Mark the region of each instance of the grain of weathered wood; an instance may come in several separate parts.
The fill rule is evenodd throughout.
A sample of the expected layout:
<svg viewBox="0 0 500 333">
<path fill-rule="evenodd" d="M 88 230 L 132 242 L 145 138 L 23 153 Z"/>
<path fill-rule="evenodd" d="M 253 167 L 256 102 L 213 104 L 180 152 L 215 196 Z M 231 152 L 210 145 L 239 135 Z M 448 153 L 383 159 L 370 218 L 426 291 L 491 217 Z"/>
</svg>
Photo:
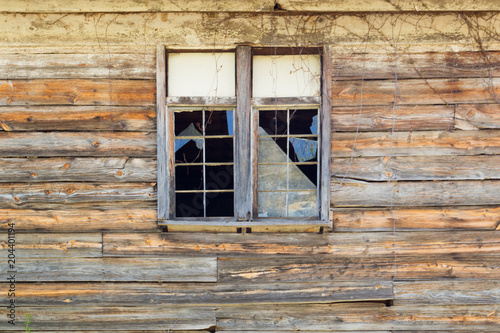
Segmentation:
<svg viewBox="0 0 500 333">
<path fill-rule="evenodd" d="M 369 330 L 375 328 L 381 330 L 429 330 L 434 332 L 436 330 L 475 329 L 483 331 L 500 331 L 500 316 L 494 305 L 432 306 L 399 306 L 387 307 L 382 304 L 367 303 L 319 305 L 304 304 L 300 305 L 224 306 L 219 308 L 217 312 L 217 324 L 221 331 L 242 328 L 253 331 L 266 330 L 296 330 L 301 331 L 302 329 L 331 331 L 336 330 L 352 331 Z"/>
<path fill-rule="evenodd" d="M 101 282 L 105 281 L 114 282 L 217 282 L 217 258 L 72 258 L 67 260 L 57 259 L 41 259 L 23 259 L 16 263 L 16 281 L 21 282 Z M 6 264 L 0 271 L 5 276 L 9 269 Z"/>
<path fill-rule="evenodd" d="M 338 232 L 342 232 L 389 231 L 395 229 L 399 231 L 412 230 L 494 230 L 499 223 L 500 219 L 500 207 L 454 207 L 409 209 L 403 208 L 381 210 L 359 209 L 361 208 L 333 209 L 333 222 L 334 230 Z"/>
<path fill-rule="evenodd" d="M 156 133 L 134 132 L 34 132 L 30 133 L 18 132 L 0 132 L 0 140 L 2 144 L 0 147 L 0 156 L 5 157 L 15 157 L 34 156 L 41 157 L 64 156 L 101 156 L 110 157 L 114 156 L 141 157 L 153 157 L 156 153 L 156 144 L 155 146 Z"/>
<path fill-rule="evenodd" d="M 319 139 L 320 141 L 320 158 L 319 173 L 320 177 L 319 192 L 319 220 L 330 222 L 330 213 L 329 215 L 331 193 L 329 184 L 328 183 L 331 173 L 330 163 L 331 153 L 331 141 L 332 129 L 331 118 L 332 88 L 332 61 L 331 48 L 328 46 L 324 46 L 323 49 L 322 60 L 321 107 L 319 111 L 319 120 L 321 132 Z"/>
<path fill-rule="evenodd" d="M 59 306 L 57 307 L 21 307 L 16 309 L 16 324 L 15 328 L 25 330 L 26 314 L 32 314 L 29 327 L 33 332 L 48 331 L 60 332 L 65 330 L 73 332 L 84 328 L 88 330 L 125 332 L 129 330 L 159 330 L 164 332 L 171 330 L 206 330 L 215 326 L 215 307 L 192 307 L 146 306 L 124 307 L 111 307 L 93 306 L 85 307 Z M 14 328 L 4 319 L 0 324 L 1 331 Z M 5 319 L 9 310 L 3 306 L 0 313 Z"/>
<path fill-rule="evenodd" d="M 167 82 L 166 77 L 167 73 L 166 60 L 166 50 L 164 45 L 158 45 L 156 55 L 156 88 L 157 92 L 156 96 L 157 128 L 157 164 L 158 186 L 158 201 L 157 212 L 158 220 L 162 221 L 168 219 L 170 202 L 173 198 L 173 170 L 168 169 L 172 166 L 170 162 L 173 146 L 171 137 L 173 133 L 169 131 L 167 123 L 169 122 L 166 106 Z"/>
<path fill-rule="evenodd" d="M 360 182 L 339 182 L 333 181 L 331 186 L 332 192 L 332 197 L 331 202 L 334 207 L 367 207 L 412 206 L 417 207 L 434 206 L 461 206 L 500 205 L 500 181 L 492 180 L 490 181 L 449 181 L 415 182 L 372 183 Z"/>
<path fill-rule="evenodd" d="M 392 281 L 343 281 L 339 282 L 281 283 L 216 284 L 208 283 L 103 283 L 17 283 L 16 306 L 91 306 L 97 304 L 101 306 L 133 306 L 145 304 L 155 305 L 192 304 L 203 305 L 273 303 L 319 303 L 365 301 L 385 301 L 393 298 L 392 293 Z M 4 305 L 8 303 L 7 293 L 1 293 L 0 300 Z M 0 287 L 9 290 L 8 283 L 0 283 Z"/>
<path fill-rule="evenodd" d="M 397 80 L 397 98 L 396 102 L 398 105 L 417 104 L 421 105 L 432 104 L 445 104 L 496 103 L 500 94 L 500 78 L 484 79 L 476 79 L 461 78 L 457 79 L 423 79 Z M 337 81 L 332 84 L 333 95 L 332 106 L 353 106 L 390 105 L 394 103 L 396 84 L 395 80 L 374 80 L 360 81 Z M 361 97 L 363 97 L 363 101 L 361 104 Z"/>
<path fill-rule="evenodd" d="M 0 60 L 0 78 L 9 80 L 20 79 L 79 79 L 92 78 L 96 79 L 100 78 L 105 79 L 153 79 L 155 74 L 154 62 L 154 58 L 150 53 L 122 54 L 113 54 L 107 51 L 107 47 L 103 47 L 100 52 L 83 54 L 37 54 L 23 53 L 3 54 Z"/>
<path fill-rule="evenodd" d="M 500 154 L 500 131 L 496 130 L 488 131 L 437 131 L 407 132 L 396 132 L 392 134 L 389 132 L 380 132 L 354 133 L 332 133 L 332 157 L 386 156 L 388 159 L 390 154 L 392 156 L 441 155 L 487 155 Z M 354 142 L 355 147 L 353 152 Z"/>
<path fill-rule="evenodd" d="M 403 47 L 397 49 L 397 56 L 393 46 L 392 53 L 389 49 L 386 53 L 349 53 L 345 54 L 339 53 L 334 54 L 333 59 L 335 71 L 334 80 L 359 79 L 394 79 L 397 65 L 397 79 L 411 79 L 448 78 L 452 79 L 463 77 L 467 78 L 476 77 L 481 79 L 500 76 L 500 52 L 435 52 L 421 53 L 409 52 Z M 369 44 L 368 48 L 373 47 Z"/>
<path fill-rule="evenodd" d="M 34 107 L 11 106 L 7 107 L 0 107 L 0 128 L 7 126 L 7 131 L 146 131 L 152 131 L 156 130 L 156 112 L 150 107 L 115 107 L 109 106 L 105 107 L 99 106 L 38 106 Z"/>
<path fill-rule="evenodd" d="M 220 282 L 231 283 L 266 282 L 297 282 L 370 280 L 416 280 L 439 279 L 490 279 L 494 280 L 500 278 L 500 258 L 496 256 L 476 256 L 465 255 L 432 256 L 426 255 L 406 256 L 398 255 L 368 256 L 343 256 L 317 255 L 313 257 L 223 258 L 218 263 L 218 274 Z"/>
<path fill-rule="evenodd" d="M 68 80 L 46 79 L 38 80 L 0 80 L 0 105 L 112 105 L 135 106 L 147 106 L 154 105 L 155 97 L 155 86 L 153 81 L 145 80 L 116 80 L 112 79 L 104 80 L 66 79 Z"/>
<path fill-rule="evenodd" d="M 482 105 L 478 104 L 476 105 L 456 105 L 456 122 L 455 127 L 459 129 L 466 130 L 489 129 L 500 129 L 500 104 L 488 104 Z"/>
<path fill-rule="evenodd" d="M 395 131 L 449 130 L 454 128 L 454 107 L 445 105 L 434 105 L 412 106 L 404 105 L 393 110 L 393 106 L 342 107 L 334 107 L 332 110 L 332 131 L 337 132 L 376 131 L 383 131 L 392 130 L 393 126 Z"/>
<path fill-rule="evenodd" d="M 5 183 L 0 185 L 0 208 L 35 208 L 40 204 L 49 203 L 65 205 L 76 203 L 88 203 L 107 202 L 128 201 L 132 200 L 141 201 L 156 201 L 156 192 L 154 188 L 154 184 L 148 183 L 115 183 L 113 184 L 105 183 L 100 184 L 84 183 Z"/>
<path fill-rule="evenodd" d="M 145 255 L 160 256 L 212 256 L 231 257 L 248 256 L 257 257 L 286 256 L 314 256 L 318 255 L 347 256 L 383 255 L 392 256 L 395 250 L 398 255 L 408 256 L 448 254 L 495 255 L 500 249 L 500 234 L 488 231 L 455 231 L 434 233 L 422 232 L 400 233 L 395 234 L 382 232 L 310 234 L 227 234 L 222 240 L 220 235 L 198 233 L 184 234 L 180 233 L 166 234 L 125 234 L 104 234 L 103 239 L 104 248 L 103 252 L 105 256 L 141 256 Z"/>
<path fill-rule="evenodd" d="M 481 156 L 398 156 L 389 158 L 385 157 L 350 158 L 333 158 L 331 166 L 333 176 L 339 178 L 349 178 L 367 181 L 382 181 L 395 180 L 402 181 L 409 180 L 413 181 L 422 180 L 477 180 L 500 179 L 500 156 L 483 155 Z"/>
<path fill-rule="evenodd" d="M 72 182 L 76 181 L 93 182 L 156 182 L 156 159 L 150 158 L 141 159 L 124 157 L 118 158 L 109 158 L 103 157 L 100 158 L 0 158 L 0 182 L 54 182 L 67 181 Z"/>
<path fill-rule="evenodd" d="M 15 234 L 15 254 L 17 261 L 33 258 L 42 258 L 65 257 L 71 258 L 78 257 L 102 257 L 102 235 L 98 233 L 88 234 L 79 233 L 77 234 L 59 233 L 55 234 L 22 234 Z M 8 238 L 7 233 L 3 233 L 0 239 L 0 248 L 7 253 L 8 248 Z M 17 227 L 14 223 L 14 230 Z"/>
<path fill-rule="evenodd" d="M 139 208 L 137 202 L 134 203 L 134 208 L 129 208 L 128 204 L 119 202 L 115 204 L 115 208 L 107 207 L 102 209 L 98 209 L 90 207 L 79 209 L 68 209 L 68 206 L 58 207 L 61 209 L 49 210 L 17 209 L 0 209 L 0 229 L 5 230 L 9 228 L 8 224 L 11 222 L 15 223 L 16 232 L 69 232 L 73 233 L 88 232 L 111 231 L 126 232 L 141 232 L 145 231 L 154 232 L 158 230 L 156 212 L 156 208 Z"/>
<path fill-rule="evenodd" d="M 401 305 L 418 304 L 427 305 L 440 305 L 462 304 L 466 305 L 471 304 L 496 304 L 500 303 L 500 282 L 497 280 L 456 280 L 454 281 L 437 281 L 415 282 L 396 282 L 394 285 L 394 305 Z"/>
</svg>

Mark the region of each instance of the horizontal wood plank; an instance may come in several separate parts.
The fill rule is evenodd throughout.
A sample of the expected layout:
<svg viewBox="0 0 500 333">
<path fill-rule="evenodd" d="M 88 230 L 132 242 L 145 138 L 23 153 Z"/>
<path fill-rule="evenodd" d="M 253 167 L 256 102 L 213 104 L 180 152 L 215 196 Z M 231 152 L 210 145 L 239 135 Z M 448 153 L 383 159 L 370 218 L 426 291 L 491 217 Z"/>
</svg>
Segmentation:
<svg viewBox="0 0 500 333">
<path fill-rule="evenodd" d="M 383 156 L 387 158 L 394 156 L 467 155 L 487 155 L 500 154 L 500 131 L 496 130 L 490 130 L 488 131 L 442 131 L 398 132 L 393 133 L 387 132 L 370 132 L 355 134 L 357 133 L 332 133 L 332 157 L 353 157 Z"/>
<path fill-rule="evenodd" d="M 300 331 L 304 329 L 325 331 L 336 330 L 352 331 L 369 330 L 375 328 L 379 330 L 411 330 L 415 332 L 422 330 L 433 331 L 437 330 L 472 329 L 500 332 L 500 316 L 493 306 L 476 305 L 452 306 L 400 306 L 386 307 L 382 304 L 359 303 L 350 305 L 341 304 L 321 305 L 288 305 L 244 306 L 221 307 L 217 312 L 218 326 L 222 331 L 241 328 L 254 331 L 265 330 L 295 330 Z"/>
<path fill-rule="evenodd" d="M 72 232 L 70 233 L 110 231 L 119 232 L 143 232 L 145 231 L 154 232 L 158 230 L 156 208 L 129 208 L 129 205 L 119 202 L 113 208 L 109 208 L 98 209 L 94 208 L 70 209 L 66 206 L 59 209 L 51 210 L 17 209 L 0 209 L 0 230 L 5 230 L 9 228 L 9 223 L 14 222 L 16 232 Z M 138 206 L 136 202 L 133 206 Z"/>
<path fill-rule="evenodd" d="M 404 206 L 408 207 L 463 206 L 500 205 L 500 181 L 494 180 L 489 181 L 448 181 L 414 182 L 371 183 L 361 182 L 332 182 L 331 187 L 332 192 L 331 203 L 334 207 L 399 207 Z"/>
<path fill-rule="evenodd" d="M 336 70 L 335 80 L 358 79 L 394 79 L 396 72 L 399 79 L 462 78 L 476 77 L 481 79 L 500 76 L 500 52 L 441 52 L 411 53 L 404 49 L 393 50 L 382 53 L 349 53 L 345 54 L 339 53 L 333 55 L 333 65 Z M 367 48 L 372 47 L 368 44 Z"/>
<path fill-rule="evenodd" d="M 398 80 L 396 85 L 396 80 L 338 81 L 333 82 L 332 87 L 332 106 L 353 106 L 392 105 L 395 101 L 396 94 L 396 105 L 414 105 L 441 104 L 445 105 L 456 104 L 487 103 L 497 103 L 500 92 L 500 78 L 482 79 L 476 79 L 461 78 L 457 79 L 424 79 Z"/>
<path fill-rule="evenodd" d="M 103 46 L 101 50 L 95 53 L 67 54 L 37 54 L 23 53 L 3 54 L 0 60 L 0 79 L 14 80 L 17 79 L 85 79 L 89 78 L 96 79 L 149 79 L 153 80 L 155 77 L 155 62 L 154 55 L 148 53 L 138 54 L 113 54 L 108 51 L 106 46 Z"/>
<path fill-rule="evenodd" d="M 415 208 L 413 209 L 403 208 L 379 210 L 373 209 L 348 208 L 336 209 L 333 210 L 333 227 L 336 232 L 390 231 L 395 230 L 401 231 L 416 230 L 488 230 L 493 231 L 500 223 L 500 207 L 493 207 L 469 207 Z"/>
<path fill-rule="evenodd" d="M 102 257 L 102 235 L 98 233 L 88 234 L 81 233 L 75 234 L 62 233 L 50 234 L 31 234 L 15 233 L 14 237 L 15 241 L 15 255 L 19 262 L 26 259 L 35 258 L 47 258 L 66 257 L 70 258 L 83 257 Z M 7 253 L 9 246 L 9 238 L 7 233 L 3 233 L 1 239 L 0 247 Z M 14 230 L 17 229 L 14 222 Z"/>
<path fill-rule="evenodd" d="M 405 181 L 434 180 L 477 180 L 500 179 L 500 156 L 496 155 L 484 155 L 480 156 L 397 156 L 389 158 L 385 157 L 349 158 L 333 158 L 331 165 L 332 175 L 340 179 L 344 178 L 361 180 L 366 181 L 386 181 L 390 180 Z"/>
<path fill-rule="evenodd" d="M 0 80 L 0 105 L 112 105 L 135 106 L 152 106 L 155 102 L 155 86 L 154 81 L 146 80 L 101 80 L 69 79 L 65 80 L 49 79 L 41 79 L 37 80 Z"/>
<path fill-rule="evenodd" d="M 309 257 L 229 258 L 219 258 L 219 281 L 227 283 L 274 282 L 346 281 L 371 279 L 378 280 L 411 280 L 444 279 L 500 279 L 500 258 L 493 256 L 458 255 L 440 256 L 412 256 L 392 255 L 355 257 L 349 256 L 345 257 L 326 255 L 318 255 Z"/>
<path fill-rule="evenodd" d="M 0 329 L 3 331 L 15 328 L 25 330 L 27 313 L 31 315 L 29 327 L 34 332 L 57 331 L 55 332 L 69 331 L 74 332 L 82 329 L 98 331 L 113 331 L 126 332 L 130 330 L 163 330 L 163 332 L 173 330 L 207 330 L 215 326 L 215 311 L 214 307 L 148 306 L 124 307 L 114 307 L 92 306 L 86 307 L 57 306 L 53 307 L 24 307 L 16 308 L 16 326 L 9 324 L 7 320 L 0 321 Z M 2 307 L 0 313 L 5 319 L 9 309 Z"/>
<path fill-rule="evenodd" d="M 458 280 L 454 281 L 437 281 L 415 282 L 396 282 L 394 285 L 394 305 L 401 305 L 417 304 L 426 305 L 440 305 L 462 304 L 466 305 L 475 304 L 496 304 L 500 303 L 500 281 L 496 280 L 478 280 L 474 281 L 468 280 Z"/>
<path fill-rule="evenodd" d="M 440 105 L 412 106 L 405 105 L 397 108 L 390 106 L 345 107 L 333 107 L 331 120 L 332 124 L 332 131 L 337 132 L 376 131 L 385 131 L 394 129 L 396 131 L 412 131 L 435 130 L 449 130 L 454 128 L 454 106 Z"/>
<path fill-rule="evenodd" d="M 75 182 L 79 181 L 88 182 L 156 182 L 156 159 L 150 158 L 145 159 L 124 157 L 114 158 L 101 158 L 0 158 L 0 182 Z"/>
<path fill-rule="evenodd" d="M 217 282 L 217 258 L 85 258 L 57 259 L 23 259 L 16 263 L 16 281 L 21 282 L 99 282 L 107 281 L 114 282 Z M 3 275 L 7 275 L 8 267 L 4 264 L 0 271 Z"/>
<path fill-rule="evenodd" d="M 39 157 L 76 156 L 101 156 L 110 157 L 114 156 L 141 157 L 154 157 L 156 153 L 156 133 L 134 132 L 36 132 L 32 133 L 26 132 L 0 132 L 0 140 L 3 144 L 0 148 L 0 156 L 5 157 L 14 157 L 35 156 Z"/>
<path fill-rule="evenodd" d="M 155 201 L 156 199 L 154 184 L 148 183 L 116 183 L 112 184 L 68 183 L 34 183 L 30 184 L 22 183 L 15 184 L 9 183 L 0 184 L 0 208 L 33 208 L 40 204 L 46 203 L 59 204 L 63 207 L 68 204 L 81 203 L 109 202 L 128 201 L 132 200 L 141 201 Z"/>
<path fill-rule="evenodd" d="M 35 107 L 11 106 L 6 107 L 0 107 L 0 128 L 4 131 L 98 131 L 156 131 L 156 115 L 155 110 L 149 107 L 75 106 L 39 106 Z"/>
<path fill-rule="evenodd" d="M 500 129 L 500 104 L 475 104 L 471 105 L 456 105 L 456 122 L 455 127 L 459 129 L 466 130 L 489 129 Z"/>
<path fill-rule="evenodd" d="M 243 12 L 248 11 L 273 12 L 273 5 L 264 0 L 214 1 L 179 1 L 174 3 L 165 0 L 157 1 L 145 1 L 137 2 L 130 0 L 125 1 L 109 0 L 89 4 L 80 0 L 75 2 L 72 6 L 61 0 L 54 0 L 49 2 L 37 0 L 31 2 L 26 0 L 19 1 L 9 0 L 4 0 L 2 11 L 16 13 L 49 13 L 54 12 L 58 13 L 77 12 L 153 12 L 166 11 L 170 12 L 185 11 L 195 11 L 210 12 L 214 11 Z M 316 12 L 388 12 L 421 11 L 425 12 L 460 11 L 490 11 L 499 9 L 488 0 L 479 0 L 472 3 L 468 1 L 460 0 L 445 2 L 437 0 L 428 0 L 422 1 L 417 4 L 389 2 L 381 0 L 372 1 L 368 3 L 360 1 L 356 1 L 348 4 L 339 0 L 318 1 L 314 0 L 281 0 L 280 9 L 285 11 Z"/>
<path fill-rule="evenodd" d="M 101 306 L 134 306 L 142 304 L 157 305 L 211 305 L 216 306 L 220 304 L 313 303 L 347 302 L 360 301 L 383 301 L 392 299 L 392 281 L 343 281 L 339 282 L 281 283 L 218 284 L 204 283 L 92 283 L 17 283 L 16 306 L 91 306 L 97 304 Z M 7 293 L 1 293 L 0 299 L 4 304 L 8 303 Z M 8 283 L 1 283 L 0 287 L 9 290 Z"/>
<path fill-rule="evenodd" d="M 181 233 L 163 234 L 104 234 L 103 239 L 104 247 L 103 252 L 105 256 L 135 256 L 150 255 L 157 256 L 161 255 L 170 256 L 211 256 L 232 257 L 243 256 L 261 257 L 280 256 L 313 256 L 320 255 L 343 256 L 385 255 L 389 257 L 395 254 L 404 256 L 449 254 L 494 255 L 500 250 L 500 234 L 488 231 L 455 231 L 434 233 L 424 232 L 398 233 L 394 236 L 393 232 L 306 234 L 227 234 L 221 239 L 220 235 L 197 233 L 185 234 Z"/>
</svg>

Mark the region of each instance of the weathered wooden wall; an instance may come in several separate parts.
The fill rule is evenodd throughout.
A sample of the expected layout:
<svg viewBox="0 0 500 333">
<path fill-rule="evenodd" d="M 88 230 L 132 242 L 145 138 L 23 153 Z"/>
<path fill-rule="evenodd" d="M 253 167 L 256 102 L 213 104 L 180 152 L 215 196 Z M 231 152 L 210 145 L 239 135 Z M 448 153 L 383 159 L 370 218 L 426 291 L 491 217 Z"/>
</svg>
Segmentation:
<svg viewBox="0 0 500 333">
<path fill-rule="evenodd" d="M 0 225 L 2 229 L 0 301 L 0 331 L 24 331 L 25 314 L 31 314 L 31 329 L 35 332 L 168 332 L 172 331 L 331 332 L 487 332 L 500 331 L 500 103 L 500 13 L 416 13 L 340 15 L 334 13 L 308 14 L 299 10 L 336 12 L 346 9 L 329 10 L 334 2 L 283 1 L 282 7 L 295 13 L 273 13 L 274 2 L 250 1 L 235 14 L 227 1 L 219 3 L 207 13 L 200 13 L 201 2 L 194 2 L 191 14 L 185 4 L 169 1 L 139 4 L 133 0 L 126 11 L 114 1 L 83 3 L 70 10 L 60 6 L 60 1 L 19 3 L 2 0 L 0 36 Z M 322 233 L 161 233 L 156 222 L 156 116 L 155 112 L 156 44 L 177 48 L 234 48 L 236 44 L 264 45 L 317 45 L 327 43 L 333 52 L 331 202 L 333 229 Z M 7 324 L 7 229 L 10 222 L 16 223 L 16 298 L 18 326 Z M 458 1 L 460 10 L 495 10 L 491 1 L 469 3 Z M 449 10 L 448 1 L 423 1 L 428 11 Z M 413 10 L 385 2 L 374 8 L 390 11 Z M 229 12 L 210 13 L 218 8 Z"/>
</svg>

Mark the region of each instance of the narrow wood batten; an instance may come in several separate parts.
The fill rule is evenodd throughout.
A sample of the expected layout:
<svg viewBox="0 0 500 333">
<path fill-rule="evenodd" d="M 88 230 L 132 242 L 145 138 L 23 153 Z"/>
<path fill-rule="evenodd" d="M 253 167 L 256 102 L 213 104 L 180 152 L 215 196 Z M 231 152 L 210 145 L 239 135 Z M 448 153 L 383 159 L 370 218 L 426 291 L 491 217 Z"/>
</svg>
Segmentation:
<svg viewBox="0 0 500 333">
<path fill-rule="evenodd" d="M 331 154 L 331 103 L 332 81 L 332 55 L 329 47 L 325 45 L 322 55 L 322 77 L 321 86 L 322 92 L 321 96 L 320 121 L 321 130 L 320 133 L 320 152 L 321 156 L 320 167 L 320 219 L 323 221 L 330 221 L 330 216 L 329 212 L 330 208 L 330 198 L 331 194 L 330 185 L 330 178 L 331 170 L 330 166 Z"/>
<path fill-rule="evenodd" d="M 170 119 L 166 110 L 166 51 L 165 46 L 159 45 L 157 48 L 157 68 L 156 79 L 157 91 L 156 95 L 157 101 L 157 190 L 158 220 L 163 221 L 168 219 L 170 215 L 170 199 L 173 194 L 173 161 L 169 156 L 169 152 L 173 147 L 173 143 L 168 134 L 169 127 L 173 127 L 172 119 Z"/>
</svg>

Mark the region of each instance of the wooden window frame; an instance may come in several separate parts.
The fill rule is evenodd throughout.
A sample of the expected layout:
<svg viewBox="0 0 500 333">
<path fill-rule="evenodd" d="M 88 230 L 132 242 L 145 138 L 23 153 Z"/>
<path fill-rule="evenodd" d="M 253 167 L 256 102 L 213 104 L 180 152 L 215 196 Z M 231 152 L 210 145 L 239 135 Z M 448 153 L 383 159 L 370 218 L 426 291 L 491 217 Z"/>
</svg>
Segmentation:
<svg viewBox="0 0 500 333">
<path fill-rule="evenodd" d="M 331 143 L 331 54 L 326 46 L 321 49 L 321 97 L 285 98 L 252 98 L 252 62 L 253 50 L 261 54 L 267 49 L 247 46 L 236 46 L 236 97 L 225 98 L 211 97 L 167 97 L 167 51 L 165 45 L 158 45 L 157 50 L 157 174 L 158 224 L 166 230 L 171 231 L 232 232 L 315 232 L 332 227 L 330 216 L 330 165 Z M 276 105 L 286 107 L 299 107 L 312 106 L 317 107 L 320 120 L 319 140 L 320 160 L 318 165 L 320 177 L 318 181 L 319 191 L 319 218 L 258 218 L 256 209 L 257 205 L 257 160 L 256 155 L 258 122 L 256 108 Z M 206 106 L 229 107 L 234 108 L 234 136 L 235 142 L 234 169 L 234 187 L 235 215 L 231 217 L 209 218 L 175 218 L 174 167 L 174 144 L 173 140 L 174 124 L 173 113 L 168 110 L 168 106 L 179 107 L 197 107 Z"/>
</svg>

